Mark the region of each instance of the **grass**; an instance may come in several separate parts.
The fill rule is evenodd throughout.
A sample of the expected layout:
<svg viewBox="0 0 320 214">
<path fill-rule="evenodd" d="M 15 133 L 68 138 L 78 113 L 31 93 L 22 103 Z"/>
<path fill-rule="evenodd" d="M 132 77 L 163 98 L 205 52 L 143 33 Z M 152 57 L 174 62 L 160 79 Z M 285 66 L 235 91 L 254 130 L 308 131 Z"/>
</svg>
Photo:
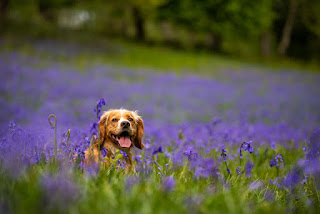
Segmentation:
<svg viewBox="0 0 320 214">
<path fill-rule="evenodd" d="M 270 183 L 269 179 L 274 179 L 278 176 L 284 176 L 296 163 L 299 158 L 303 157 L 303 150 L 287 149 L 279 147 L 274 151 L 269 151 L 265 159 L 264 154 L 266 148 L 260 147 L 257 153 L 245 154 L 243 162 L 252 161 L 255 165 L 250 176 L 245 173 L 241 175 L 234 173 L 230 175 L 226 172 L 224 164 L 219 166 L 220 175 L 207 178 L 196 178 L 193 171 L 188 166 L 188 162 L 184 162 L 184 166 L 178 167 L 170 163 L 168 169 L 164 167 L 160 170 L 155 163 L 148 166 L 153 169 L 151 173 L 142 173 L 126 174 L 121 170 L 113 168 L 102 169 L 96 176 L 88 176 L 75 168 L 66 172 L 62 165 L 53 163 L 39 163 L 28 168 L 22 177 L 11 177 L 2 169 L 0 176 L 0 202 L 8 207 L 14 213 L 100 213 L 104 212 L 113 213 L 222 213 L 286 213 L 290 212 L 305 213 L 315 213 L 319 211 L 319 200 L 312 178 L 304 185 L 297 183 L 293 188 L 279 187 Z M 280 151 L 285 159 L 285 164 L 278 170 L 269 166 L 269 159 Z M 176 182 L 173 188 L 167 189 L 163 182 L 165 176 L 172 176 Z M 162 153 L 153 157 L 162 166 L 169 161 Z M 229 167 L 234 172 L 237 165 L 238 159 L 228 160 Z M 218 157 L 220 150 L 213 154 L 213 156 Z M 312 205 L 308 204 L 311 198 Z M 128 182 L 131 178 L 132 183 Z"/>
<path fill-rule="evenodd" d="M 140 172 L 130 174 L 124 173 L 122 169 L 108 168 L 98 171 L 96 175 L 92 176 L 88 173 L 66 164 L 41 161 L 34 165 L 27 167 L 20 176 L 9 171 L 0 161 L 0 212 L 21 213 L 175 213 L 290 213 L 320 213 L 317 177 L 310 176 L 306 184 L 301 184 L 300 180 L 291 186 L 284 186 L 283 182 L 292 170 L 299 167 L 297 163 L 305 157 L 302 148 L 284 148 L 279 146 L 275 149 L 266 151 L 266 147 L 261 146 L 252 154 L 245 153 L 240 169 L 245 170 L 245 166 L 250 160 L 254 165 L 251 174 L 245 172 L 238 176 L 235 169 L 240 165 L 237 148 L 228 148 L 229 153 L 227 162 L 232 174 L 227 173 L 225 165 L 220 159 L 220 150 L 214 150 L 206 155 L 203 150 L 201 155 L 213 158 L 219 170 L 219 174 L 200 179 L 195 174 L 196 169 L 191 169 L 189 161 L 185 160 L 181 166 L 161 153 L 151 157 L 153 163 L 140 165 L 135 163 L 139 169 L 150 169 L 148 173 Z M 27 55 L 38 56 L 44 60 L 48 58 L 71 66 L 76 65 L 80 70 L 89 64 L 105 62 L 114 66 L 140 68 L 161 72 L 173 71 L 181 74 L 186 71 L 203 75 L 213 75 L 225 69 L 242 69 L 253 65 L 250 63 L 243 63 L 243 61 L 206 53 L 184 52 L 161 47 L 148 47 L 144 45 L 125 42 L 121 41 L 101 40 L 98 48 L 93 50 L 93 45 L 82 41 L 87 52 L 71 55 L 67 52 L 53 54 L 49 52 L 38 52 L 28 40 L 19 40 L 10 37 L 5 39 L 5 44 L 0 49 L 5 50 L 20 51 Z M 278 153 L 282 154 L 284 161 L 279 168 L 270 167 L 270 160 Z M 169 189 L 165 183 L 168 176 L 173 178 L 175 184 Z M 57 51 L 64 47 L 64 40 L 51 43 L 57 46 Z M 222 110 L 227 110 L 233 107 L 228 104 L 218 106 Z M 280 186 L 274 185 L 269 179 L 275 180 L 278 176 Z M 278 145 L 285 144 L 287 142 L 278 142 Z M 294 63 L 289 62 L 289 65 L 295 67 Z M 164 165 L 168 163 L 168 170 Z"/>
<path fill-rule="evenodd" d="M 57 38 L 52 41 L 52 45 L 57 44 L 57 50 L 60 46 L 63 49 L 64 44 L 71 44 L 83 47 L 85 51 L 81 51 L 81 54 L 76 54 L 71 57 L 67 54 L 62 53 L 53 55 L 50 52 L 42 51 L 40 55 L 31 43 L 35 40 L 10 35 L 4 37 L 5 44 L 0 49 L 1 50 L 19 50 L 28 55 L 39 55 L 43 58 L 51 57 L 63 62 L 72 63 L 81 69 L 88 64 L 97 63 L 104 63 L 119 67 L 128 67 L 163 72 L 174 72 L 180 74 L 188 72 L 200 75 L 210 76 L 214 76 L 221 71 L 229 69 L 238 70 L 249 68 L 249 69 L 273 71 L 284 69 L 289 69 L 299 71 L 320 72 L 320 65 L 316 61 L 309 62 L 305 62 L 287 58 L 280 58 L 272 57 L 268 58 L 254 57 L 233 57 L 215 54 L 203 51 L 179 50 L 161 46 L 149 46 L 146 44 L 130 42 L 126 40 L 116 39 L 105 39 L 101 37 L 85 35 L 75 37 L 75 34 L 67 35 L 62 38 Z"/>
</svg>

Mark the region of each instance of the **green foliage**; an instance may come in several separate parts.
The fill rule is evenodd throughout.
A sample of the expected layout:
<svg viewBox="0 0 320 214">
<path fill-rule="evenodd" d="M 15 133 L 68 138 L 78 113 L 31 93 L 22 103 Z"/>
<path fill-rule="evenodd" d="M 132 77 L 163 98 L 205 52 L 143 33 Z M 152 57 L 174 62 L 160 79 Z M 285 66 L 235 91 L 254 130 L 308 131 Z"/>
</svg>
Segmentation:
<svg viewBox="0 0 320 214">
<path fill-rule="evenodd" d="M 309 178 L 305 185 L 299 184 L 296 190 L 291 190 L 284 187 L 279 179 L 280 186 L 272 184 L 269 179 L 273 180 L 278 176 L 282 177 L 288 173 L 296 163 L 299 158 L 303 157 L 302 149 L 286 149 L 279 147 L 273 151 L 266 151 L 265 147 L 260 147 L 256 153 L 244 155 L 244 164 L 248 161 L 252 161 L 255 166 L 251 177 L 244 174 L 238 176 L 235 172 L 235 166 L 239 166 L 236 159 L 228 161 L 231 167 L 232 175 L 225 173 L 224 165 L 220 166 L 221 175 L 217 177 L 201 178 L 196 178 L 193 170 L 189 168 L 187 163 L 181 167 L 173 166 L 169 160 L 169 166 L 158 170 L 154 163 L 151 175 L 138 172 L 131 174 L 126 173 L 122 170 L 111 168 L 102 169 L 96 176 L 91 176 L 76 169 L 69 169 L 54 162 L 45 164 L 37 164 L 27 169 L 24 175 L 12 176 L 2 166 L 0 173 L 0 203 L 13 213 L 100 213 L 104 212 L 113 213 L 178 213 L 195 212 L 206 213 L 210 212 L 229 213 L 268 213 L 273 212 L 278 213 L 289 212 L 288 207 L 295 207 L 296 211 L 306 213 L 312 213 L 319 210 L 319 201 L 313 178 Z M 283 156 L 285 164 L 280 168 L 280 174 L 276 168 L 269 167 L 269 161 L 275 154 L 280 152 Z M 177 182 L 172 190 L 167 191 L 163 185 L 163 181 L 166 176 L 172 176 Z M 167 161 L 163 153 L 153 158 L 163 166 Z M 208 155 L 215 158 L 219 156 L 219 151 Z M 52 189 L 52 184 L 57 184 L 56 189 Z M 68 193 L 70 198 L 62 200 Z M 60 192 L 62 186 L 64 191 Z M 309 204 L 311 199 L 313 203 Z"/>
<path fill-rule="evenodd" d="M 171 0 L 160 8 L 160 12 L 159 19 L 168 19 L 178 24 L 181 24 L 193 30 L 205 32 L 214 33 L 224 36 L 234 32 L 238 36 L 243 36 L 258 35 L 270 27 L 273 19 L 273 13 L 271 9 L 271 1 L 264 0 L 254 1 L 230 0 L 226 1 L 220 0 L 209 0 L 201 1 L 201 3 L 190 0 L 185 0 L 177 1 Z"/>
</svg>

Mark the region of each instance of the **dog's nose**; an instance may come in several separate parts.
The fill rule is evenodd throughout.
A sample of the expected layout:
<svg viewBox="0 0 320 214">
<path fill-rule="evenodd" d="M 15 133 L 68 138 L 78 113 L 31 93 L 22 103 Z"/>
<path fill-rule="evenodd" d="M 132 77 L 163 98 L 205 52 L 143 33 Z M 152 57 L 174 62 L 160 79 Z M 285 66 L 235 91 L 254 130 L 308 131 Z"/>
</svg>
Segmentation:
<svg viewBox="0 0 320 214">
<path fill-rule="evenodd" d="M 125 128 L 126 127 L 130 127 L 130 123 L 127 121 L 122 121 L 121 123 L 121 127 Z"/>
</svg>

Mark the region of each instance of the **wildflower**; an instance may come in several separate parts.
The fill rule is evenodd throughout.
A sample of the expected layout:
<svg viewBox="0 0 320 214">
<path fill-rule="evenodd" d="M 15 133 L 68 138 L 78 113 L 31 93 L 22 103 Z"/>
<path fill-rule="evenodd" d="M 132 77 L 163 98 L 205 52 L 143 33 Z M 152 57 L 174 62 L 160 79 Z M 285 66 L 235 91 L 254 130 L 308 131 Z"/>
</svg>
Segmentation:
<svg viewBox="0 0 320 214">
<path fill-rule="evenodd" d="M 300 183 L 302 177 L 302 173 L 301 169 L 297 168 L 294 168 L 287 176 L 283 181 L 283 185 L 286 187 L 291 189 L 295 187 L 296 185 L 296 184 Z"/>
<path fill-rule="evenodd" d="M 153 148 L 152 156 L 153 155 L 154 155 L 158 153 L 163 153 L 162 146 L 157 147 L 159 148 Z"/>
<path fill-rule="evenodd" d="M 306 175 L 302 182 L 302 183 L 304 186 L 307 182 L 308 175 L 307 177 Z"/>
<path fill-rule="evenodd" d="M 273 140 L 271 143 L 271 149 L 274 150 L 276 148 L 276 144 Z"/>
<path fill-rule="evenodd" d="M 277 166 L 277 163 L 273 158 L 270 162 L 270 167 Z"/>
<path fill-rule="evenodd" d="M 125 186 L 127 191 L 130 191 L 131 190 L 133 185 L 140 182 L 140 181 L 139 177 L 128 177 L 125 182 Z"/>
<path fill-rule="evenodd" d="M 249 143 L 245 142 L 242 143 L 240 147 L 240 166 L 241 164 L 241 160 L 243 157 L 242 151 L 248 151 L 250 154 L 253 153 L 253 147 L 251 146 L 252 142 L 251 140 Z"/>
<path fill-rule="evenodd" d="M 281 154 L 277 154 L 275 158 L 275 159 L 279 164 L 279 162 L 283 162 L 283 158 Z"/>
<path fill-rule="evenodd" d="M 100 114 L 102 106 L 105 105 L 106 105 L 106 100 L 103 98 L 97 101 L 96 109 L 95 107 L 94 111 L 97 115 L 97 117 L 100 121 L 99 113 Z"/>
<path fill-rule="evenodd" d="M 10 121 L 9 126 L 9 127 L 12 131 L 15 127 L 17 125 L 12 121 Z"/>
<path fill-rule="evenodd" d="M 245 167 L 245 170 L 247 177 L 251 177 L 251 171 L 254 165 L 250 160 L 249 163 L 248 161 Z"/>
<path fill-rule="evenodd" d="M 171 192 L 175 187 L 176 183 L 175 179 L 171 176 L 167 176 L 169 177 L 164 178 L 162 182 L 162 186 L 165 192 Z"/>
<path fill-rule="evenodd" d="M 226 166 L 226 171 L 227 169 L 228 174 L 231 174 L 231 172 L 229 168 L 228 167 L 226 160 L 227 154 L 226 155 L 227 149 L 226 151 L 225 146 L 223 146 L 221 150 L 221 157 L 223 157 L 224 162 Z"/>
<path fill-rule="evenodd" d="M 90 131 L 91 135 L 97 135 L 98 131 L 98 124 L 99 123 L 95 122 L 91 124 L 90 127 Z"/>
<path fill-rule="evenodd" d="M 106 157 L 108 151 L 107 150 L 104 146 L 101 150 L 101 152 L 102 158 Z"/>
<path fill-rule="evenodd" d="M 228 174 L 231 174 L 231 171 L 228 167 L 227 170 Z"/>
<path fill-rule="evenodd" d="M 183 152 L 184 155 L 187 156 L 189 161 L 192 160 L 193 160 L 197 159 L 198 155 L 198 153 L 196 152 L 192 152 L 194 151 L 191 150 Z"/>
<path fill-rule="evenodd" d="M 237 174 L 240 175 L 241 173 L 241 166 L 238 166 L 236 169 Z"/>
<path fill-rule="evenodd" d="M 226 155 L 227 149 L 226 151 L 225 146 L 223 146 L 221 150 L 221 157 L 223 157 L 224 161 L 226 161 L 227 153 Z"/>
<path fill-rule="evenodd" d="M 277 178 L 273 179 L 275 180 L 269 179 L 269 183 L 272 185 L 276 185 L 279 189 L 280 185 L 278 182 L 279 178 L 278 176 Z"/>
<path fill-rule="evenodd" d="M 120 149 L 120 154 L 121 154 L 125 157 L 123 158 L 128 158 L 128 156 L 126 152 L 121 150 Z"/>
<path fill-rule="evenodd" d="M 252 182 L 249 187 L 249 189 L 254 190 L 256 190 L 261 188 L 265 185 L 260 181 L 258 180 L 253 182 Z"/>
<path fill-rule="evenodd" d="M 247 145 L 245 149 L 246 152 L 247 150 L 250 154 L 253 153 L 253 147 L 251 145 L 252 141 L 248 142 L 250 143 L 247 143 Z"/>
<path fill-rule="evenodd" d="M 276 166 L 278 166 L 276 167 L 280 166 L 281 162 L 283 162 L 283 158 L 281 154 L 277 154 L 276 157 L 272 158 L 271 162 L 270 160 L 270 165 L 271 167 Z"/>
<path fill-rule="evenodd" d="M 141 155 L 137 155 L 134 157 L 134 161 L 135 160 L 139 163 L 141 164 L 142 163 L 141 159 L 142 161 L 142 156 Z"/>
</svg>

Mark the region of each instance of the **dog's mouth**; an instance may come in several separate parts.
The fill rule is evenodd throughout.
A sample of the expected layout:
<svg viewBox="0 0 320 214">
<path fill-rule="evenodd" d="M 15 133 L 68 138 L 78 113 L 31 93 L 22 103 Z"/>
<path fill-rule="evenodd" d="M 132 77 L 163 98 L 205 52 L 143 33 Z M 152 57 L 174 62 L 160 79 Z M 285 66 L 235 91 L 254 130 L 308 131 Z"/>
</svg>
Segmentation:
<svg viewBox="0 0 320 214">
<path fill-rule="evenodd" d="M 130 136 L 128 132 L 126 131 L 123 132 L 119 135 L 117 135 L 111 134 L 112 139 L 122 147 L 129 148 L 131 146 L 132 142 L 132 140 L 133 136 Z"/>
</svg>

